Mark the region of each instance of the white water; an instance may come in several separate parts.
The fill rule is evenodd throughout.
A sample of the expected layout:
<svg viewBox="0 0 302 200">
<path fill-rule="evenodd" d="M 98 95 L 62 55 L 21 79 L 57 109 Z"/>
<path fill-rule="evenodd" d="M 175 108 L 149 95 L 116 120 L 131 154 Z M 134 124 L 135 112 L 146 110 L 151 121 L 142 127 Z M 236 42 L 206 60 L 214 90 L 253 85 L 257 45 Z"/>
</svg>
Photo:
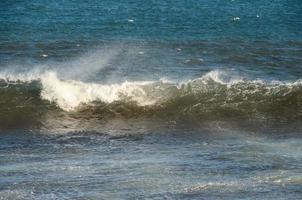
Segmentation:
<svg viewBox="0 0 302 200">
<path fill-rule="evenodd" d="M 136 102 L 142 106 L 149 105 L 155 102 L 153 100 L 148 98 L 148 96 L 142 86 L 149 84 L 152 84 L 152 82 L 125 82 L 121 84 L 114 84 L 106 85 L 91 83 L 86 83 L 79 81 L 75 81 L 71 80 L 67 81 L 60 80 L 54 72 L 49 72 L 42 75 L 41 80 L 43 87 L 41 95 L 43 99 L 48 100 L 52 102 L 56 102 L 62 109 L 67 110 L 72 110 L 78 107 L 79 105 L 96 101 L 101 101 L 107 103 L 111 103 L 115 101 L 121 100 L 123 98 L 128 98 Z"/>
</svg>

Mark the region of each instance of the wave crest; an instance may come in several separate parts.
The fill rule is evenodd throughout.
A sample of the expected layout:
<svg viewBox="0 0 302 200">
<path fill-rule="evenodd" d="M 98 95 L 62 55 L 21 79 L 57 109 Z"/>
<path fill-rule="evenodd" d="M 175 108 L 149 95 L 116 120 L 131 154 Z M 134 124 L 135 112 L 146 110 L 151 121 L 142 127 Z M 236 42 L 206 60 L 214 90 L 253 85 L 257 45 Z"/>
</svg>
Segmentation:
<svg viewBox="0 0 302 200">
<path fill-rule="evenodd" d="M 146 114 L 184 116 L 194 116 L 198 118 L 205 117 L 215 118 L 219 117 L 260 118 L 278 118 L 297 119 L 302 117 L 302 82 L 299 80 L 292 82 L 269 81 L 257 80 L 246 80 L 241 77 L 228 76 L 227 73 L 219 71 L 212 71 L 199 78 L 181 83 L 161 80 L 157 81 L 142 81 L 132 82 L 128 81 L 118 84 L 109 84 L 91 83 L 73 80 L 65 80 L 58 78 L 57 74 L 51 70 L 29 80 L 27 75 L 22 81 L 22 76 L 12 76 L 2 80 L 1 84 L 2 98 L 1 107 L 2 109 L 10 104 L 17 113 L 16 108 L 28 103 L 33 110 L 49 109 L 53 103 L 65 112 L 81 112 L 83 115 L 83 110 L 89 110 L 97 114 L 103 116 L 109 113 L 121 113 L 126 116 L 130 116 L 134 113 Z"/>
</svg>

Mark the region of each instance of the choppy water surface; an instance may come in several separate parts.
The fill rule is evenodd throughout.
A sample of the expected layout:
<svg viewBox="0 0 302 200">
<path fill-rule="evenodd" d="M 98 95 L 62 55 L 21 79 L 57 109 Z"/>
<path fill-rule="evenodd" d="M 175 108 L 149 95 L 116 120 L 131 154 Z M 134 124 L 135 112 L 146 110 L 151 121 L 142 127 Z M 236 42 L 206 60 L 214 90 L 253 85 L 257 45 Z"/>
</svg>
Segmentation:
<svg viewBox="0 0 302 200">
<path fill-rule="evenodd" d="M 302 195 L 302 140 L 301 136 L 302 106 L 302 11 L 302 4 L 298 1 L 242 1 L 238 0 L 226 1 L 191 0 L 187 1 L 48 1 L 35 0 L 30 2 L 0 2 L 0 199 L 300 199 Z"/>
</svg>

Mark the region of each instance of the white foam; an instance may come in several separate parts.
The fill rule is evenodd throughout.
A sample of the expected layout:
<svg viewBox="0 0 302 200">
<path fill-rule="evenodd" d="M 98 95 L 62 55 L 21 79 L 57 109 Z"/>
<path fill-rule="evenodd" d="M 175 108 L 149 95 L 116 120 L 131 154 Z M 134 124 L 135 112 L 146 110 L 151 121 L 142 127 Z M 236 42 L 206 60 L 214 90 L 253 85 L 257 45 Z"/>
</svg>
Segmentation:
<svg viewBox="0 0 302 200">
<path fill-rule="evenodd" d="M 43 69 L 46 67 L 42 65 L 35 68 L 30 71 L 23 73 L 25 72 L 17 72 L 13 70 L 12 71 L 13 67 L 9 70 L 2 70 L 0 74 L 0 79 L 5 80 L 9 82 L 15 82 L 19 81 L 26 82 L 30 82 L 34 80 L 39 80 L 42 72 L 43 74 Z"/>
<path fill-rule="evenodd" d="M 58 106 L 65 110 L 69 111 L 75 109 L 82 104 L 89 103 L 95 101 L 101 101 L 107 103 L 111 103 L 119 100 L 128 99 L 136 102 L 142 106 L 152 104 L 154 103 L 154 100 L 149 98 L 142 86 L 153 83 L 148 81 L 140 82 L 129 82 L 127 81 L 121 84 L 112 84 L 106 85 L 91 83 L 86 83 L 79 81 L 67 80 L 65 81 L 58 79 L 57 75 L 53 72 L 47 72 L 41 76 L 41 82 L 43 87 L 41 97 L 52 102 L 56 102 Z"/>
<path fill-rule="evenodd" d="M 204 82 L 209 81 L 213 81 L 217 83 L 223 84 L 224 85 L 228 85 L 235 84 L 239 82 L 243 81 L 243 78 L 239 76 L 232 74 L 231 76 L 228 72 L 220 70 L 214 70 L 207 73 L 203 76 L 200 79 L 204 81 Z"/>
</svg>

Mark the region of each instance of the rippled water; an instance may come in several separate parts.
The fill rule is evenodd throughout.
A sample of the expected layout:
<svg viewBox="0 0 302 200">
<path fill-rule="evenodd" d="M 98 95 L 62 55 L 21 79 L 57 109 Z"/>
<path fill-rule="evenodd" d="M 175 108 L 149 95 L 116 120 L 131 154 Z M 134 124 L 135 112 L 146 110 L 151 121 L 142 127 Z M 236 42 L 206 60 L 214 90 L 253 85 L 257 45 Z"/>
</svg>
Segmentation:
<svg viewBox="0 0 302 200">
<path fill-rule="evenodd" d="M 302 27 L 302 5 L 299 0 L 253 1 L 230 0 L 226 1 L 191 0 L 185 1 L 49 1 L 35 0 L 30 2 L 10 1 L 0 2 L 0 199 L 300 199 L 302 195 L 301 117 L 302 113 Z"/>
</svg>

